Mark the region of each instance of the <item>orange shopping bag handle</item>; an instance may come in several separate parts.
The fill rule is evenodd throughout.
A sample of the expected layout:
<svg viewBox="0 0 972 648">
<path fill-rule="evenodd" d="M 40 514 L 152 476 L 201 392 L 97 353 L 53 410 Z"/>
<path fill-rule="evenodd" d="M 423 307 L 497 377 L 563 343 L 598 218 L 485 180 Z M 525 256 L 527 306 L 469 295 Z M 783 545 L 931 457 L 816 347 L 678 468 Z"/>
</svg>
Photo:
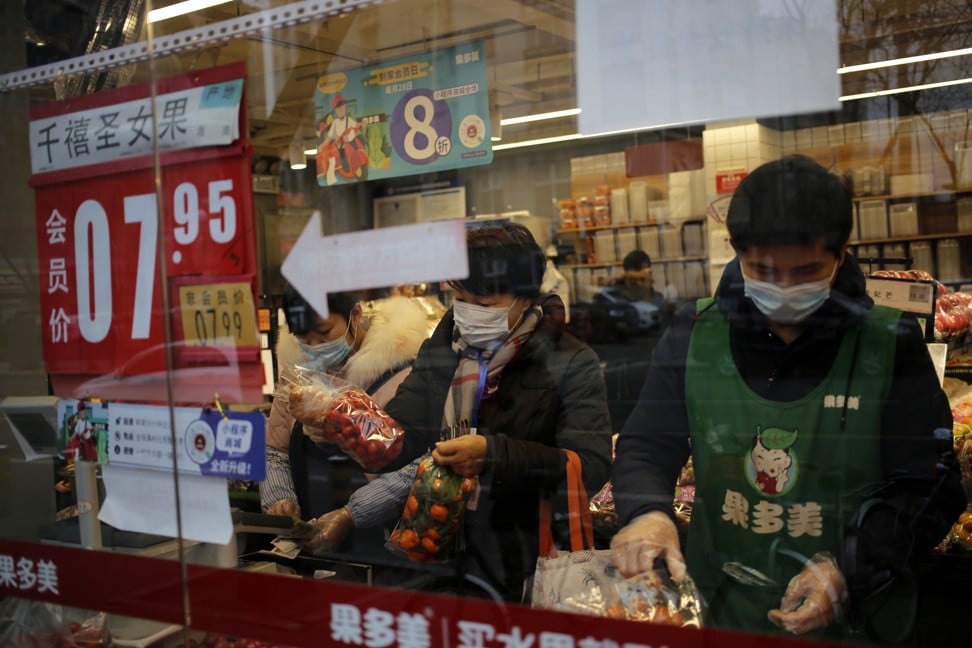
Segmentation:
<svg viewBox="0 0 972 648">
<path fill-rule="evenodd" d="M 582 470 L 579 456 L 573 450 L 564 450 L 567 460 L 566 465 L 567 483 L 568 517 L 570 532 L 570 551 L 579 551 L 594 547 L 592 519 L 587 494 L 582 478 Z M 541 556 L 550 557 L 556 555 L 556 548 L 554 544 L 551 527 L 552 519 L 551 504 L 549 499 L 543 499 L 540 504 L 539 527 L 539 552 Z"/>
</svg>

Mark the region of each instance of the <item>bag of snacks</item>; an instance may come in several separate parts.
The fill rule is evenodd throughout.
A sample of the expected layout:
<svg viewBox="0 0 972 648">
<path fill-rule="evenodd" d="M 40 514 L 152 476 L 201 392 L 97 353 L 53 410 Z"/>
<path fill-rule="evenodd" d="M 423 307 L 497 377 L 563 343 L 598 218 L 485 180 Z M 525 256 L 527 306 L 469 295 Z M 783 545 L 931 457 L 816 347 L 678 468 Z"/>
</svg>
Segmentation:
<svg viewBox="0 0 972 648">
<path fill-rule="evenodd" d="M 469 499 L 477 485 L 478 479 L 461 477 L 446 466 L 439 465 L 428 455 L 418 465 L 415 478 L 400 519 L 386 544 L 386 548 L 393 553 L 406 557 L 414 562 L 443 562 L 453 558 L 457 549 L 458 535 Z"/>
<path fill-rule="evenodd" d="M 282 373 L 276 396 L 285 402 L 290 413 L 303 424 L 304 433 L 318 444 L 333 444 L 368 471 L 378 471 L 400 454 L 403 438 L 403 430 L 364 390 L 342 379 L 319 371 L 298 366 Z"/>
<path fill-rule="evenodd" d="M 638 576 L 622 580 L 616 580 L 605 597 L 609 602 L 602 614 L 607 617 L 666 624 L 682 627 L 701 627 L 703 610 L 701 595 L 691 578 L 687 574 L 679 583 L 672 580 L 665 568 L 659 567 L 653 572 L 645 573 Z"/>
</svg>

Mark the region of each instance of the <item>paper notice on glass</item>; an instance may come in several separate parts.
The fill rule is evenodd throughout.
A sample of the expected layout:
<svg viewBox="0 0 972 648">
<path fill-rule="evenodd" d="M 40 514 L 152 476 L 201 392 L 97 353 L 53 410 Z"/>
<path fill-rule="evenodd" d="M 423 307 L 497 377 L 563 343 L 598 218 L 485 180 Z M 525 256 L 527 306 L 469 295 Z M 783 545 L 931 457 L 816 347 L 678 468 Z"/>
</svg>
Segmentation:
<svg viewBox="0 0 972 648">
<path fill-rule="evenodd" d="M 106 490 L 106 498 L 99 515 L 100 520 L 116 528 L 128 531 L 156 534 L 175 538 L 179 536 L 175 503 L 175 484 L 173 474 L 169 472 L 124 466 L 102 465 L 102 473 Z M 232 538 L 233 530 L 226 479 L 180 474 L 179 483 L 182 535 L 184 539 L 226 545 Z"/>
<path fill-rule="evenodd" d="M 839 108 L 840 85 L 838 75 L 838 15 L 835 2 L 768 2 L 764 0 L 722 0 L 718 2 L 686 2 L 680 0 L 576 0 L 579 130 L 586 135 L 622 130 L 825 111 Z"/>
</svg>

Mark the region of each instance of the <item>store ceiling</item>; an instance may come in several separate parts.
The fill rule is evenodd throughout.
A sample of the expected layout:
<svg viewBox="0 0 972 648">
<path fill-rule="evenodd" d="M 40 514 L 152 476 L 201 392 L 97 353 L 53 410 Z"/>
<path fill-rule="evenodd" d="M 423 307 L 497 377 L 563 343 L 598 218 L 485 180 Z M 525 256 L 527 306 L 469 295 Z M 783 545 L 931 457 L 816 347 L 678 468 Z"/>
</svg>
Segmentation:
<svg viewBox="0 0 972 648">
<path fill-rule="evenodd" d="M 317 23 L 276 30 L 260 36 L 233 41 L 161 63 L 160 71 L 173 73 L 190 68 L 246 59 L 249 74 L 248 107 L 252 142 L 257 153 L 283 155 L 295 137 L 313 149 L 315 138 L 313 97 L 318 76 L 482 38 L 487 44 L 490 96 L 493 105 L 509 117 L 574 107 L 574 2 L 561 0 L 454 0 L 436 3 L 425 0 L 391 0 Z M 242 1 L 156 24 L 157 34 L 169 34 L 218 20 L 228 19 L 250 9 Z M 577 123 L 569 118 L 544 127 L 573 130 Z M 538 129 L 523 125 L 510 135 L 536 133 Z M 285 4 L 284 0 L 274 0 L 273 7 Z"/>
<path fill-rule="evenodd" d="M 481 38 L 487 43 L 491 100 L 505 118 L 575 107 L 575 0 L 387 0 L 317 23 L 299 25 L 180 54 L 157 62 L 155 74 L 164 75 L 245 59 L 249 73 L 248 107 L 252 141 L 257 154 L 282 156 L 295 138 L 312 146 L 315 137 L 313 96 L 316 80 L 321 74 L 345 70 Z M 843 0 L 839 3 L 841 63 L 845 65 L 972 47 L 972 7 L 967 0 Z M 842 76 L 843 94 L 972 77 L 972 55 L 947 60 Z M 286 4 L 289 0 L 240 0 L 152 25 L 158 37 Z M 575 132 L 576 117 L 503 128 L 504 142 Z M 97 0 L 32 0 L 29 4 L 59 8 L 97 4 Z M 148 65 L 139 64 L 131 81 L 147 80 Z M 155 0 L 154 7 L 172 4 L 169 0 Z M 132 6 L 142 0 L 126 0 Z"/>
</svg>

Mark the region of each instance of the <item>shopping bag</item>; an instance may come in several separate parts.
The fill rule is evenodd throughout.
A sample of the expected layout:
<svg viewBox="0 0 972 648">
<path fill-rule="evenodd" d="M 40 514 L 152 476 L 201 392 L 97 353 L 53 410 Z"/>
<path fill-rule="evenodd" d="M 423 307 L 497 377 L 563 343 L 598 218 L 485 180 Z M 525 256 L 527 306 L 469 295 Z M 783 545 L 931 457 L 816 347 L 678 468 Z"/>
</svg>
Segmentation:
<svg viewBox="0 0 972 648">
<path fill-rule="evenodd" d="M 539 553 L 533 582 L 531 603 L 534 607 L 577 611 L 571 601 L 588 599 L 591 592 L 605 591 L 611 581 L 618 577 L 610 558 L 610 550 L 594 550 L 592 519 L 587 496 L 581 476 L 581 464 L 576 452 L 567 450 L 567 485 L 568 517 L 570 533 L 570 551 L 558 551 L 554 543 L 551 528 L 552 514 L 549 500 L 542 500 L 540 506 L 539 541 Z M 598 605 L 597 601 L 592 601 L 591 605 Z"/>
<path fill-rule="evenodd" d="M 692 579 L 687 576 L 680 582 L 673 581 L 664 566 L 658 565 L 654 570 L 625 579 L 612 565 L 610 550 L 594 550 L 591 512 L 582 479 L 580 459 L 573 451 L 567 451 L 568 516 L 570 531 L 570 551 L 557 551 L 552 538 L 550 503 L 544 499 L 540 507 L 539 552 L 533 584 L 531 603 L 534 607 L 613 618 L 660 623 L 682 627 L 702 627 L 702 599 Z"/>
</svg>

